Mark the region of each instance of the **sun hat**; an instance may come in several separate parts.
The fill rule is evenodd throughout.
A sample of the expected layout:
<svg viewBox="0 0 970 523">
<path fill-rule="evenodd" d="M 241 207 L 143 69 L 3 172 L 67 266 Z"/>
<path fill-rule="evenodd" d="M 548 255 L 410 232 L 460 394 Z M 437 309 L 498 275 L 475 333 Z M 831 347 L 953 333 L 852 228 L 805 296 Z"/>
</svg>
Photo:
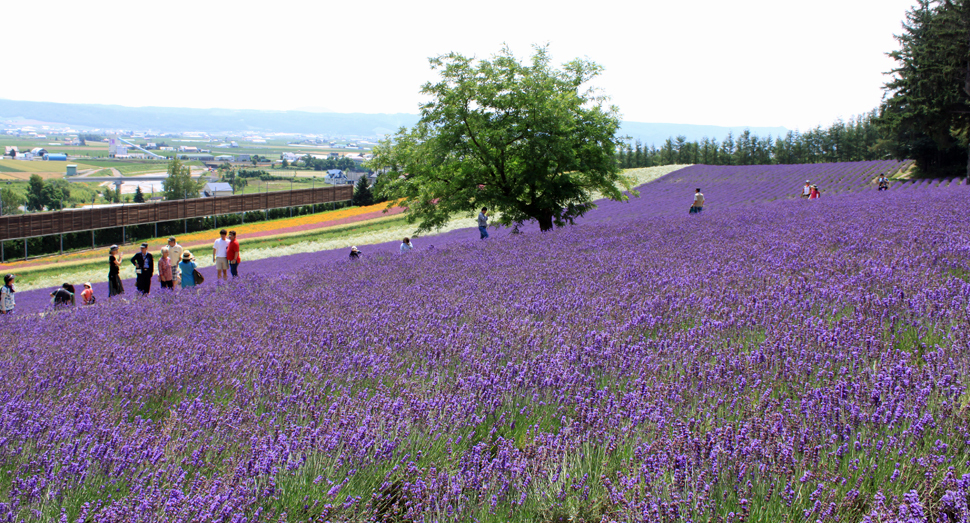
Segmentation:
<svg viewBox="0 0 970 523">
<path fill-rule="evenodd" d="M 148 243 L 142 243 L 141 246 L 141 248 L 147 248 L 149 247 Z"/>
<path fill-rule="evenodd" d="M 109 252 L 112 251 L 118 250 L 118 244 L 117 246 L 116 244 L 109 247 Z"/>
<path fill-rule="evenodd" d="M 92 286 L 93 285 L 89 282 L 85 282 L 83 285 L 84 287 L 91 288 Z"/>
<path fill-rule="evenodd" d="M 185 260 L 191 260 L 193 256 L 191 252 L 189 250 L 185 250 L 182 255 L 182 259 Z"/>
<path fill-rule="evenodd" d="M 172 237 L 169 237 L 168 241 L 176 241 L 176 239 L 173 235 Z"/>
</svg>

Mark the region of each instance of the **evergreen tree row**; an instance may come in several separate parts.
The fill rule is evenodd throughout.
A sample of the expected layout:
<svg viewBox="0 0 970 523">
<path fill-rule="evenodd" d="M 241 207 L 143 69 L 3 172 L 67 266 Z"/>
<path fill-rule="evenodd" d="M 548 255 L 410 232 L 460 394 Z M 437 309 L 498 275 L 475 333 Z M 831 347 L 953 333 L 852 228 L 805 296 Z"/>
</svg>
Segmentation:
<svg viewBox="0 0 970 523">
<path fill-rule="evenodd" d="M 819 126 L 806 132 L 791 131 L 782 137 L 761 137 L 746 130 L 735 137 L 731 132 L 723 141 L 704 137 L 701 141 L 689 141 L 683 136 L 668 138 L 660 148 L 653 145 L 645 146 L 641 142 L 627 143 L 618 152 L 618 160 L 622 168 L 645 167 L 676 164 L 737 165 L 793 164 L 862 161 L 891 158 L 891 151 L 881 133 L 878 123 L 879 115 L 877 110 L 869 113 L 855 117 L 846 122 L 840 120 L 825 129 Z"/>
</svg>

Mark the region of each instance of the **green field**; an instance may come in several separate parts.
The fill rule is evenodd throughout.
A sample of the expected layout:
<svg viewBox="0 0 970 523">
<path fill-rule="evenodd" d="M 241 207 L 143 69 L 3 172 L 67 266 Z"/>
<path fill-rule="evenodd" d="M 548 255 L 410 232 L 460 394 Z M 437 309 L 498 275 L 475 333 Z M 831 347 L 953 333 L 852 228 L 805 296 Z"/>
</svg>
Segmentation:
<svg viewBox="0 0 970 523">
<path fill-rule="evenodd" d="M 43 161 L 0 160 L 0 172 L 41 172 L 62 173 L 66 172 L 66 165 L 71 164 L 76 164 L 76 162 L 54 161 L 53 162 Z M 79 169 L 83 168 L 78 164 Z"/>
</svg>

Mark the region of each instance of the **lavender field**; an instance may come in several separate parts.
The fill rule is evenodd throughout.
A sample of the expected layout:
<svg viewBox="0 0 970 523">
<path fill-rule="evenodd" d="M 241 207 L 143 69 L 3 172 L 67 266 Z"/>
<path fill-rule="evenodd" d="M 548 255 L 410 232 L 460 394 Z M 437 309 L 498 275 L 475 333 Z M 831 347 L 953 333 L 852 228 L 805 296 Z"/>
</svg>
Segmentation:
<svg viewBox="0 0 970 523">
<path fill-rule="evenodd" d="M 0 321 L 0 521 L 220 521 L 517 521 L 764 521 L 966 522 L 970 519 L 970 224 L 965 208 L 970 188 L 957 182 L 906 184 L 878 194 L 868 181 L 900 164 L 870 162 L 837 166 L 688 167 L 641 188 L 641 197 L 628 203 L 606 203 L 575 226 L 543 234 L 529 228 L 517 236 L 502 231 L 483 243 L 468 229 L 419 240 L 416 252 L 398 257 L 389 245 L 366 249 L 367 258 L 351 263 L 343 251 L 244 263 L 243 277 L 226 285 L 205 285 L 193 291 L 100 303 L 93 307 L 43 314 L 43 292 L 23 293 L 23 314 Z M 809 202 L 794 198 L 807 175 L 824 191 L 821 199 Z M 704 189 L 710 203 L 700 216 L 686 214 L 695 185 Z"/>
</svg>

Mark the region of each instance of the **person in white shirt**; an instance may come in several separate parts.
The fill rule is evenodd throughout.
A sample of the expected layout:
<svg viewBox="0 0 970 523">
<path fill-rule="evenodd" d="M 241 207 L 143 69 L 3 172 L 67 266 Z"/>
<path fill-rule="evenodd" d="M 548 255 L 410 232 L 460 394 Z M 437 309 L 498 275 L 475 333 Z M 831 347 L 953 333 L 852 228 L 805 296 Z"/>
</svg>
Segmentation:
<svg viewBox="0 0 970 523">
<path fill-rule="evenodd" d="M 170 260 L 174 261 L 172 266 L 173 280 L 173 287 L 180 287 L 181 281 L 181 274 L 178 265 L 184 248 L 179 244 L 177 242 L 175 237 L 169 237 L 168 242 Z"/>
<path fill-rule="evenodd" d="M 803 188 L 802 198 L 808 198 L 811 192 L 811 188 L 810 181 L 808 180 L 807 179 Z"/>
<path fill-rule="evenodd" d="M 402 242 L 401 246 L 400 247 L 400 252 L 403 254 L 409 252 L 413 250 L 413 246 L 409 238 L 405 237 Z"/>
<path fill-rule="evenodd" d="M 694 197 L 692 205 L 690 209 L 689 214 L 697 214 L 702 212 L 705 201 L 703 193 L 701 193 L 701 189 L 697 187 Z"/>
<path fill-rule="evenodd" d="M 220 238 L 215 240 L 213 250 L 213 261 L 215 262 L 217 273 L 217 279 L 228 280 L 228 275 L 229 265 L 227 255 L 227 250 L 230 242 L 227 239 L 227 231 L 224 229 L 220 231 Z"/>
</svg>

